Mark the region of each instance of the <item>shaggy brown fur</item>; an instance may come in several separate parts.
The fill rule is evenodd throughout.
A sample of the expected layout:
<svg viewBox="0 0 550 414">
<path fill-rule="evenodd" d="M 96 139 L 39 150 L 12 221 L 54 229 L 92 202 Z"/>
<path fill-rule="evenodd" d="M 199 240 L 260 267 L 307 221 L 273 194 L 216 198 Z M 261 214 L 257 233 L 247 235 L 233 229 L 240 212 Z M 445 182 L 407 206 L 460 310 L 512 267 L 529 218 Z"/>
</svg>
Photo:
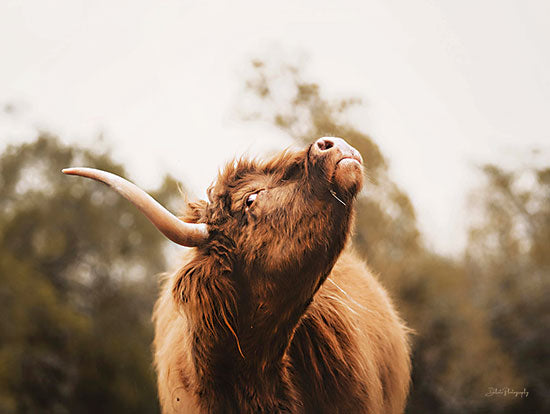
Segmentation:
<svg viewBox="0 0 550 414">
<path fill-rule="evenodd" d="M 342 162 L 342 153 L 335 149 L 329 151 L 314 144 L 301 152 L 288 151 L 266 162 L 240 160 L 228 165 L 208 192 L 209 200 L 189 204 L 184 221 L 208 224 L 210 240 L 201 247 L 190 250 L 181 269 L 164 281 L 162 293 L 155 307 L 155 354 L 160 402 L 164 413 L 397 413 L 403 412 L 409 385 L 410 365 L 407 330 L 395 312 L 385 291 L 364 264 L 346 247 L 353 219 L 353 201 L 362 184 L 362 168 L 358 162 Z M 249 199 L 250 194 L 257 194 L 256 199 Z"/>
</svg>

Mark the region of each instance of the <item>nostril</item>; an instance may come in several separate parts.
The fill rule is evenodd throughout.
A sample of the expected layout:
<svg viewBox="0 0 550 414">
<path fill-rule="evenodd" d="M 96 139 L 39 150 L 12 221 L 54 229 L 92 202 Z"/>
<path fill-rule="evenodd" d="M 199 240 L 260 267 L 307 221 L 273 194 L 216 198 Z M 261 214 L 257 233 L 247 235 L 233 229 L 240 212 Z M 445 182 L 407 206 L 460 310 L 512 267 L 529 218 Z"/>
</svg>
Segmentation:
<svg viewBox="0 0 550 414">
<path fill-rule="evenodd" d="M 326 139 L 321 139 L 317 141 L 317 145 L 318 147 L 321 151 L 325 151 L 328 150 L 334 146 L 334 142 L 332 140 L 328 139 L 324 138 Z"/>
</svg>

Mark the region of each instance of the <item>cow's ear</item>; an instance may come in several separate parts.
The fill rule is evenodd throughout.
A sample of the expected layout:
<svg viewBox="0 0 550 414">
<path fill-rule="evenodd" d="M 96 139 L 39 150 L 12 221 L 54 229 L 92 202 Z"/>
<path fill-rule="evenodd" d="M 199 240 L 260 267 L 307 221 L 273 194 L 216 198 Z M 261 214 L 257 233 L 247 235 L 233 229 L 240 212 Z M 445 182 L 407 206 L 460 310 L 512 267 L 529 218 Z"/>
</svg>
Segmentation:
<svg viewBox="0 0 550 414">
<path fill-rule="evenodd" d="M 186 222 L 191 223 L 206 223 L 206 214 L 208 203 L 203 200 L 196 201 L 187 203 L 187 205 L 183 215 L 181 218 Z"/>
<path fill-rule="evenodd" d="M 200 321 L 211 335 L 219 334 L 220 330 L 230 332 L 235 336 L 235 319 L 237 304 L 234 282 L 230 276 L 231 272 L 224 260 L 213 254 L 205 255 L 199 254 L 182 268 L 177 275 L 172 292 L 173 296 L 177 303 L 187 306 L 186 312 L 196 321 Z"/>
<path fill-rule="evenodd" d="M 195 257 L 178 271 L 173 288 L 173 294 L 176 301 L 190 302 L 191 301 L 205 301 L 227 300 L 222 296 L 229 296 L 233 298 L 235 294 L 232 275 L 232 266 L 228 256 L 217 251 L 215 247 L 206 251 L 199 251 L 195 252 Z M 207 305 L 206 303 L 198 303 L 202 306 Z M 206 292 L 201 291 L 206 288 Z"/>
</svg>

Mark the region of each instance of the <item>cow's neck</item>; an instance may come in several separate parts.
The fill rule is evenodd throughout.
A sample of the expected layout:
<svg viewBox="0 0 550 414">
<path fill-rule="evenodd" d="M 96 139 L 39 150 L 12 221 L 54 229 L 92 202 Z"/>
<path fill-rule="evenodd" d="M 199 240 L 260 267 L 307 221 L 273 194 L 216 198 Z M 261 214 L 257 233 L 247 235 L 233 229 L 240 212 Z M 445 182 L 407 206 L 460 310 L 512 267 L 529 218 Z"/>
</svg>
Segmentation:
<svg viewBox="0 0 550 414">
<path fill-rule="evenodd" d="M 239 319 L 239 338 L 246 358 L 248 353 L 252 361 L 248 364 L 253 372 L 261 378 L 265 378 L 267 370 L 272 369 L 273 373 L 280 369 L 284 369 L 286 352 L 291 342 L 295 331 L 312 300 L 315 294 L 326 279 L 343 249 L 346 242 L 347 231 L 333 231 L 334 236 L 329 247 L 321 246 L 311 254 L 303 258 L 300 269 L 290 268 L 276 275 L 258 273 L 254 278 L 261 287 L 255 291 L 250 292 L 250 297 L 255 298 L 249 303 L 245 303 L 244 312 L 240 312 Z M 351 220 L 350 214 L 335 215 L 333 223 L 341 229 L 347 229 Z M 265 281 L 271 281 L 270 287 L 266 290 Z"/>
<path fill-rule="evenodd" d="M 330 272 L 345 244 L 345 231 L 342 237 L 335 237 L 329 251 L 323 252 L 325 256 L 313 255 L 308 259 L 300 272 L 290 270 L 279 276 L 282 283 L 276 283 L 270 295 L 264 299 L 249 300 L 251 291 L 237 297 L 237 315 L 234 321 L 223 320 L 214 308 L 214 314 L 207 318 L 199 318 L 194 321 L 193 336 L 193 354 L 199 386 L 198 394 L 201 400 L 206 401 L 208 411 L 216 411 L 216 407 L 226 409 L 233 406 L 236 412 L 296 412 L 296 389 L 292 387 L 288 367 L 289 363 L 287 351 L 295 331 L 315 294 Z M 218 331 L 215 335 L 211 335 L 210 328 L 204 324 L 204 320 L 217 321 Z M 240 278 L 234 274 L 230 277 L 237 282 Z M 238 291 L 246 291 L 246 286 L 240 286 Z M 340 223 L 343 226 L 348 226 L 350 222 Z M 268 275 L 257 275 L 259 279 Z"/>
<path fill-rule="evenodd" d="M 263 335 L 264 343 L 250 341 L 256 327 L 251 327 L 249 331 L 237 329 L 233 332 L 220 334 L 215 341 L 210 337 L 205 340 L 206 329 L 196 325 L 193 337 L 193 353 L 199 389 L 197 391 L 199 399 L 206 412 L 298 412 L 287 371 L 287 364 L 284 357 L 276 357 L 277 354 L 283 354 L 286 347 L 283 341 L 272 341 L 267 335 Z"/>
</svg>

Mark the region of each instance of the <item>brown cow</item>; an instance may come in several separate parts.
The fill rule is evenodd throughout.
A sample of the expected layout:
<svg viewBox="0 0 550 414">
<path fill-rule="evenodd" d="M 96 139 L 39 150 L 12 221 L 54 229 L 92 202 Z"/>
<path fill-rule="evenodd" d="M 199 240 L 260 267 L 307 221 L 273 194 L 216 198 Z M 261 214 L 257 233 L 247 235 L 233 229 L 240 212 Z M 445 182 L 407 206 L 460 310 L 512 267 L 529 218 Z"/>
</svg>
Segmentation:
<svg viewBox="0 0 550 414">
<path fill-rule="evenodd" d="M 139 207 L 166 236 L 179 244 L 195 247 L 187 253 L 183 267 L 176 273 L 166 278 L 154 311 L 156 331 L 154 345 L 160 403 L 165 413 L 403 413 L 410 381 L 410 353 L 406 327 L 397 315 L 387 294 L 372 273 L 347 247 L 353 220 L 353 202 L 363 182 L 362 158 L 356 150 L 340 138 L 321 138 L 302 151 L 287 151 L 265 162 L 240 160 L 228 165 L 208 191 L 208 201 L 189 203 L 183 221 L 176 218 L 134 185 L 112 174 L 90 169 L 70 169 L 63 172 L 97 179 L 110 185 Z"/>
</svg>

